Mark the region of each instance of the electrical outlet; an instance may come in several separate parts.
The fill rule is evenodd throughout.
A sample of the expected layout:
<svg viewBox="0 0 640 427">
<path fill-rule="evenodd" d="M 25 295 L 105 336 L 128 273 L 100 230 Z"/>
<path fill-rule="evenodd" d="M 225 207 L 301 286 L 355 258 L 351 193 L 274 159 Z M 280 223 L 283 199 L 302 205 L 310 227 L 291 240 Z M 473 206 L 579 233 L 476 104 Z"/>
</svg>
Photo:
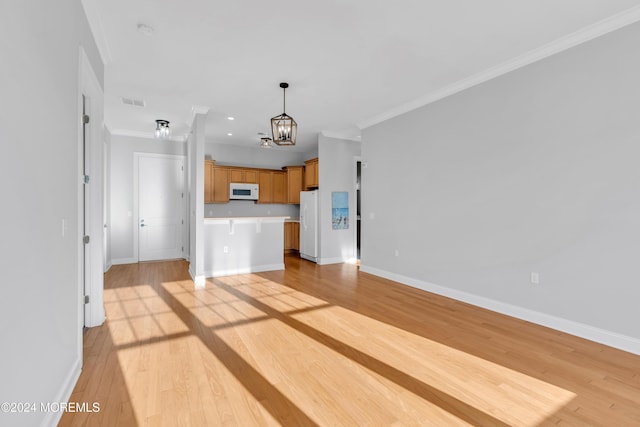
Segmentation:
<svg viewBox="0 0 640 427">
<path fill-rule="evenodd" d="M 531 283 L 534 284 L 539 284 L 540 282 L 539 273 L 535 272 L 531 272 Z"/>
<path fill-rule="evenodd" d="M 227 253 L 229 253 L 229 248 L 228 246 L 224 246 L 223 248 L 223 252 L 226 254 Z"/>
<path fill-rule="evenodd" d="M 400 253 L 398 249 L 395 249 L 394 253 L 395 257 L 399 257 L 400 255 Z"/>
</svg>

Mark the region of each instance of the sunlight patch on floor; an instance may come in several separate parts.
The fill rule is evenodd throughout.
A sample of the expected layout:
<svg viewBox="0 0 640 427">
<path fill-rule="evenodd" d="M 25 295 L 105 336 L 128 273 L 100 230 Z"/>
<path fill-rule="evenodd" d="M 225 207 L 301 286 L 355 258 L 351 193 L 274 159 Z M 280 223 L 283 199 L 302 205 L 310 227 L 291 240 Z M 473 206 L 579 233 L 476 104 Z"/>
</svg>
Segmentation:
<svg viewBox="0 0 640 427">
<path fill-rule="evenodd" d="M 403 381 L 392 384 L 380 371 L 391 373 L 399 372 L 510 425 L 536 426 L 562 408 L 576 396 L 572 392 L 521 373 L 340 307 L 325 306 L 320 308 L 294 314 L 290 317 L 309 327 L 313 334 L 320 332 L 318 340 L 287 324 L 274 326 L 272 320 L 264 327 L 270 333 L 261 340 L 254 324 L 244 326 L 233 333 L 244 334 L 245 328 L 252 331 L 252 340 L 240 340 L 255 346 L 247 352 L 257 354 L 269 354 L 269 358 L 257 358 L 257 368 L 272 382 L 277 383 L 283 375 L 288 377 L 287 384 L 295 383 L 286 373 L 292 370 L 299 372 L 306 382 L 313 378 L 325 382 L 321 373 L 325 370 L 345 369 L 340 378 L 345 381 L 362 381 L 362 372 L 355 378 L 348 379 L 353 371 L 366 370 L 367 390 L 375 389 L 375 384 L 383 384 L 382 390 L 397 388 Z M 236 282 L 233 288 L 281 313 L 290 310 L 325 302 L 272 282 L 264 282 L 257 287 L 253 284 L 244 286 Z M 337 345 L 347 346 L 355 350 L 346 352 L 359 356 L 357 360 L 331 350 L 322 343 L 326 336 L 338 341 Z M 318 356 L 315 360 L 298 360 L 290 348 L 317 348 Z M 398 404 L 407 404 L 411 391 L 400 388 L 396 391 L 402 394 L 404 400 L 400 401 L 391 397 Z M 286 394 L 296 403 L 305 384 L 300 384 L 299 388 Z M 415 395 L 414 405 L 428 404 L 420 395 Z M 382 363 L 381 368 L 371 369 L 367 362 Z M 222 335 L 230 345 L 234 346 L 234 340 Z M 497 409 L 495 401 L 503 402 Z M 325 383 L 325 388 L 332 387 Z"/>
<path fill-rule="evenodd" d="M 471 425 L 466 413 L 504 425 L 533 427 L 541 423 L 571 401 L 576 395 L 564 389 L 369 317 L 255 275 L 242 275 L 209 280 L 205 289 L 195 291 L 188 281 L 162 283 L 160 287 L 180 305 L 172 308 L 149 284 L 104 290 L 108 325 L 127 387 L 133 397 L 132 405 L 139 424 L 153 423 L 157 415 L 169 410 L 181 415 L 177 422 L 185 424 L 205 424 L 211 420 L 255 423 L 280 424 L 266 408 L 269 396 L 258 396 L 237 373 L 252 371 L 315 422 L 325 425 L 351 419 L 357 424 L 383 425 L 414 424 L 422 413 L 432 414 L 424 425 Z M 360 389 L 356 395 L 344 396 L 344 384 Z M 202 338 L 202 333 L 208 334 L 208 346 Z M 224 361 L 216 351 L 226 353 Z"/>
<path fill-rule="evenodd" d="M 481 411 L 491 415 L 511 425 L 536 426 L 562 408 L 576 396 L 573 392 L 483 359 L 340 307 L 333 306 L 322 312 L 307 312 L 292 316 L 302 323 L 348 344 L 355 349 L 371 357 L 445 393 Z M 494 402 L 501 402 L 499 409 Z"/>
</svg>

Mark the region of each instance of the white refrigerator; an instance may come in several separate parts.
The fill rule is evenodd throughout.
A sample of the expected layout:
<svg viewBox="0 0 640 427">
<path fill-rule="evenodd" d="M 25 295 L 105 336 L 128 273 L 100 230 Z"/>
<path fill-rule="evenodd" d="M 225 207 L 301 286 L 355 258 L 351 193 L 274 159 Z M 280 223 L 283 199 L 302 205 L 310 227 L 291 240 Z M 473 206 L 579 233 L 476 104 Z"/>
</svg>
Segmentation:
<svg viewBox="0 0 640 427">
<path fill-rule="evenodd" d="M 318 189 L 311 191 L 301 191 L 300 196 L 300 256 L 305 259 L 315 262 L 317 262 L 318 252 Z"/>
</svg>

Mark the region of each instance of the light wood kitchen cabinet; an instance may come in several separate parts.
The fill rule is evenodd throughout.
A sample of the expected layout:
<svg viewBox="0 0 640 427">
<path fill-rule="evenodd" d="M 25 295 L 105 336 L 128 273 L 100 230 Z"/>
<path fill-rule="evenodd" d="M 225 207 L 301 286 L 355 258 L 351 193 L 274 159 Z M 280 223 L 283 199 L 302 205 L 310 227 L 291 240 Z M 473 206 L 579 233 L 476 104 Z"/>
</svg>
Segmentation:
<svg viewBox="0 0 640 427">
<path fill-rule="evenodd" d="M 254 169 L 245 169 L 245 183 L 253 183 L 257 184 L 258 182 L 258 171 Z"/>
<path fill-rule="evenodd" d="M 299 222 L 284 222 L 284 247 L 285 251 L 289 252 L 294 251 L 299 251 Z"/>
<path fill-rule="evenodd" d="M 213 203 L 214 197 L 213 178 L 214 160 L 205 160 L 205 167 L 204 174 L 205 178 L 204 187 L 204 203 Z"/>
<path fill-rule="evenodd" d="M 258 174 L 259 194 L 259 198 L 257 203 L 273 203 L 273 196 L 272 175 L 272 171 L 259 171 Z"/>
<path fill-rule="evenodd" d="M 287 204 L 300 204 L 300 191 L 304 190 L 303 184 L 303 180 L 304 166 L 288 166 L 282 169 L 286 170 L 287 180 Z"/>
<path fill-rule="evenodd" d="M 238 168 L 234 167 L 229 169 L 229 176 L 230 174 L 229 182 L 234 183 L 258 183 L 258 173 L 256 169 Z"/>
<path fill-rule="evenodd" d="M 214 166 L 213 169 L 213 196 L 212 203 L 225 203 L 229 202 L 229 169 L 224 167 Z"/>
<path fill-rule="evenodd" d="M 276 171 L 260 170 L 258 174 L 259 176 L 259 196 L 258 203 L 270 203 L 287 204 L 286 173 L 284 172 Z"/>
<path fill-rule="evenodd" d="M 318 158 L 316 158 L 305 161 L 305 188 L 308 190 L 315 189 L 319 187 L 318 173 Z"/>
<path fill-rule="evenodd" d="M 229 183 L 254 183 L 259 185 L 259 198 L 256 203 L 291 204 L 299 204 L 299 194 L 304 188 L 303 182 L 305 170 L 303 166 L 285 166 L 282 171 L 270 169 L 256 169 L 224 165 L 215 165 L 214 160 L 205 160 L 205 203 L 229 203 Z"/>
<path fill-rule="evenodd" d="M 272 172 L 272 180 L 273 190 L 272 203 L 285 204 L 287 203 L 288 194 L 287 189 L 287 176 L 285 172 Z"/>
</svg>

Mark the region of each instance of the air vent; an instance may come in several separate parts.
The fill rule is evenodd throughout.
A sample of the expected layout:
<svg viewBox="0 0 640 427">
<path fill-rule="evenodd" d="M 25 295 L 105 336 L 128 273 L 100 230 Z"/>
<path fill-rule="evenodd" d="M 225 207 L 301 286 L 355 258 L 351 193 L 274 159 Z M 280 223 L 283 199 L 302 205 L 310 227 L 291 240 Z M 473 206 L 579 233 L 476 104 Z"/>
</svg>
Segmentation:
<svg viewBox="0 0 640 427">
<path fill-rule="evenodd" d="M 141 100 L 134 99 L 130 98 L 122 97 L 121 99 L 124 104 L 136 106 L 140 107 L 144 107 L 145 105 L 145 101 Z"/>
</svg>

